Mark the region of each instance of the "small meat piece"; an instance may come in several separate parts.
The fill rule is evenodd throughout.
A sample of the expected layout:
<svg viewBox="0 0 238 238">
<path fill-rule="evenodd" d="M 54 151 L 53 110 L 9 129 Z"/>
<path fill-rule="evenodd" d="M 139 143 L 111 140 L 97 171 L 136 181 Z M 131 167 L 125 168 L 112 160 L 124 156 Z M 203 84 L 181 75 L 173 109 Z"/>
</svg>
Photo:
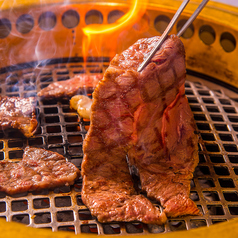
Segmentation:
<svg viewBox="0 0 238 238">
<path fill-rule="evenodd" d="M 144 58 L 153 48 L 159 37 L 141 39 L 122 53 L 114 57 L 104 75 L 103 79 L 94 90 L 91 117 L 91 124 L 83 144 L 84 156 L 82 166 L 83 185 L 82 192 L 83 202 L 88 206 L 92 213 L 98 217 L 99 221 L 130 221 L 134 219 L 143 222 L 160 224 L 166 221 L 165 215 L 172 217 L 188 214 L 197 215 L 199 211 L 194 203 L 189 197 L 190 188 L 189 184 L 198 161 L 197 135 L 193 132 L 196 130 L 194 120 L 186 98 L 184 86 L 186 75 L 184 46 L 177 36 L 173 35 L 168 37 L 147 66 L 141 73 L 137 72 L 138 66 L 143 62 Z M 152 206 L 148 209 L 148 201 L 144 196 L 140 203 L 137 202 L 141 195 L 136 195 L 129 174 L 126 156 L 131 164 L 138 169 L 143 189 L 149 197 L 157 199 L 165 209 L 162 213 L 156 212 Z M 134 209 L 126 205 L 133 204 L 138 204 Z"/>
<path fill-rule="evenodd" d="M 25 98 L 17 97 L 1 97 L 0 95 L 0 129 L 3 130 L 10 128 L 18 129 L 27 137 L 32 137 L 35 132 L 38 124 L 35 113 L 35 106 L 36 102 L 34 97 Z"/>
<path fill-rule="evenodd" d="M 5 192 L 10 195 L 24 192 L 44 189 L 48 189 L 56 187 L 72 185 L 76 179 L 80 176 L 80 171 L 73 163 L 67 162 L 65 158 L 61 155 L 55 152 L 49 151 L 44 149 L 31 147 L 26 147 L 23 155 L 23 159 L 18 163 L 7 161 L 0 161 L 0 191 Z"/>
<path fill-rule="evenodd" d="M 40 91 L 39 91 L 37 95 L 42 99 L 47 99 L 47 100 L 63 98 L 70 98 L 75 95 L 80 94 L 86 94 L 89 88 L 94 89 L 103 76 L 100 74 L 95 75 L 79 74 L 72 78 L 67 80 L 55 82 L 50 84 L 45 88 L 44 88 Z"/>
</svg>

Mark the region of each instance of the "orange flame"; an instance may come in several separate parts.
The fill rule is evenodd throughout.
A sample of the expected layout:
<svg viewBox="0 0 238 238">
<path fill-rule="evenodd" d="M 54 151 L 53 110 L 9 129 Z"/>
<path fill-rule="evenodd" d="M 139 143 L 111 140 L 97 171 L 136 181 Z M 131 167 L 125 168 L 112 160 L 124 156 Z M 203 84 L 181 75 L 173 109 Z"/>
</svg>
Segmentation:
<svg viewBox="0 0 238 238">
<path fill-rule="evenodd" d="M 140 19 L 144 15 L 147 5 L 147 0 L 142 1 L 140 0 L 131 0 L 131 5 L 129 11 L 120 18 L 114 23 L 108 24 L 92 24 L 83 28 L 83 32 L 85 36 L 83 40 L 83 53 L 84 61 L 85 63 L 88 55 L 89 49 L 96 51 L 98 56 L 102 56 L 101 52 L 103 48 L 106 48 L 105 45 L 110 45 L 111 54 L 115 55 L 117 44 L 117 39 L 120 33 L 124 30 L 128 29 Z"/>
</svg>

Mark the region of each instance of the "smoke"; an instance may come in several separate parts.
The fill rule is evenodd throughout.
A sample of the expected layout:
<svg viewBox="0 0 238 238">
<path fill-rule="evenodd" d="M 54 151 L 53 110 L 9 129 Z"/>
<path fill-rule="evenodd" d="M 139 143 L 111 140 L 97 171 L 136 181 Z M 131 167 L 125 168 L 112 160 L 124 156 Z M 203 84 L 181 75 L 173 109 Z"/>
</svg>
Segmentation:
<svg viewBox="0 0 238 238">
<path fill-rule="evenodd" d="M 0 11 L 0 68 L 2 72 L 7 72 L 10 78 L 11 71 L 17 68 L 22 69 L 33 66 L 38 70 L 45 70 L 50 62 L 56 62 L 55 59 L 63 59 L 65 63 L 67 60 L 76 59 L 82 62 L 84 58 L 86 68 L 88 60 L 98 62 L 106 58 L 111 58 L 129 46 L 127 43 L 136 37 L 129 31 L 135 23 L 142 19 L 146 9 L 147 1 L 132 0 L 123 2 L 124 5 L 118 9 L 108 5 L 103 6 L 94 1 L 78 1 L 75 3 L 69 0 L 53 0 L 27 1 L 23 3 L 18 0 L 5 0 L 0 5 L 4 11 Z M 140 26 L 136 24 L 138 34 L 146 28 L 140 30 Z"/>
<path fill-rule="evenodd" d="M 114 22 L 113 21 L 109 24 L 92 24 L 87 26 L 82 29 L 85 36 L 83 39 L 83 56 L 85 60 L 88 56 L 88 52 L 90 48 L 94 50 L 93 52 L 97 55 L 102 55 L 106 52 L 112 57 L 117 53 L 118 41 L 123 42 L 123 32 L 128 32 L 131 27 L 143 16 L 146 10 L 147 5 L 147 1 L 131 0 L 128 6 L 128 11 L 124 14 L 118 11 L 114 11 L 115 15 L 121 16 Z"/>
</svg>

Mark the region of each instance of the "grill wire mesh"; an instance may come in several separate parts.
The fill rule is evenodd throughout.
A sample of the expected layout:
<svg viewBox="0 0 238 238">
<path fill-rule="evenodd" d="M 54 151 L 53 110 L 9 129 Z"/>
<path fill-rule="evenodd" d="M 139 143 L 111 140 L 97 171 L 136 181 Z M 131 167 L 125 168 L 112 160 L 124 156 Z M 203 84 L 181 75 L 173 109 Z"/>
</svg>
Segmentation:
<svg viewBox="0 0 238 238">
<path fill-rule="evenodd" d="M 194 178 L 191 183 L 191 197 L 195 202 L 202 213 L 202 216 L 186 216 L 168 220 L 164 226 L 152 225 L 147 225 L 140 223 L 115 223 L 101 224 L 94 219 L 87 208 L 82 202 L 80 194 L 83 180 L 78 179 L 73 186 L 57 188 L 53 190 L 45 190 L 38 192 L 32 192 L 10 196 L 0 192 L 0 217 L 9 221 L 14 221 L 38 228 L 48 228 L 54 231 L 64 230 L 76 233 L 115 234 L 138 234 L 161 233 L 182 230 L 187 230 L 229 220 L 238 216 L 238 195 L 237 191 L 238 165 L 238 109 L 235 102 L 226 96 L 222 90 L 211 90 L 200 82 L 187 80 L 185 85 L 187 97 L 200 133 L 199 148 L 199 154 L 200 162 L 194 174 Z M 82 143 L 89 126 L 89 121 L 80 119 L 75 111 L 69 109 L 69 100 L 53 101 L 38 101 L 36 107 L 39 124 L 38 130 L 34 137 L 26 139 L 21 133 L 14 130 L 0 131 L 0 160 L 19 161 L 22 157 L 23 151 L 26 145 L 40 147 L 61 153 L 70 161 L 80 168 L 83 156 Z M 1 95 L 29 97 L 36 96 L 36 92 L 45 87 L 50 83 L 71 78 L 76 74 L 83 73 L 95 74 L 104 72 L 109 63 L 105 62 L 89 62 L 85 70 L 82 62 L 45 65 L 27 69 L 15 70 L 0 75 L 1 85 L 0 84 Z"/>
</svg>

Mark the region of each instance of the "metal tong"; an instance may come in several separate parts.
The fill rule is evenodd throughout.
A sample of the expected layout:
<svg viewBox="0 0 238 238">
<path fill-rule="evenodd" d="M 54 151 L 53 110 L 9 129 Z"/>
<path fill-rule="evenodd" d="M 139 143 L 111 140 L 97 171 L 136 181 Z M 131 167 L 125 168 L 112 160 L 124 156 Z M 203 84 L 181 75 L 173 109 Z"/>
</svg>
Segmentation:
<svg viewBox="0 0 238 238">
<path fill-rule="evenodd" d="M 190 0 L 184 0 L 172 19 L 165 30 L 157 43 L 150 53 L 146 56 L 145 60 L 141 63 L 137 70 L 140 73 L 149 62 L 159 48 L 163 43 L 166 38 L 172 29 L 172 28 L 186 6 Z M 195 11 L 192 15 L 183 26 L 177 34 L 178 37 L 180 37 L 195 19 L 207 3 L 210 0 L 203 0 L 202 2 Z"/>
</svg>

